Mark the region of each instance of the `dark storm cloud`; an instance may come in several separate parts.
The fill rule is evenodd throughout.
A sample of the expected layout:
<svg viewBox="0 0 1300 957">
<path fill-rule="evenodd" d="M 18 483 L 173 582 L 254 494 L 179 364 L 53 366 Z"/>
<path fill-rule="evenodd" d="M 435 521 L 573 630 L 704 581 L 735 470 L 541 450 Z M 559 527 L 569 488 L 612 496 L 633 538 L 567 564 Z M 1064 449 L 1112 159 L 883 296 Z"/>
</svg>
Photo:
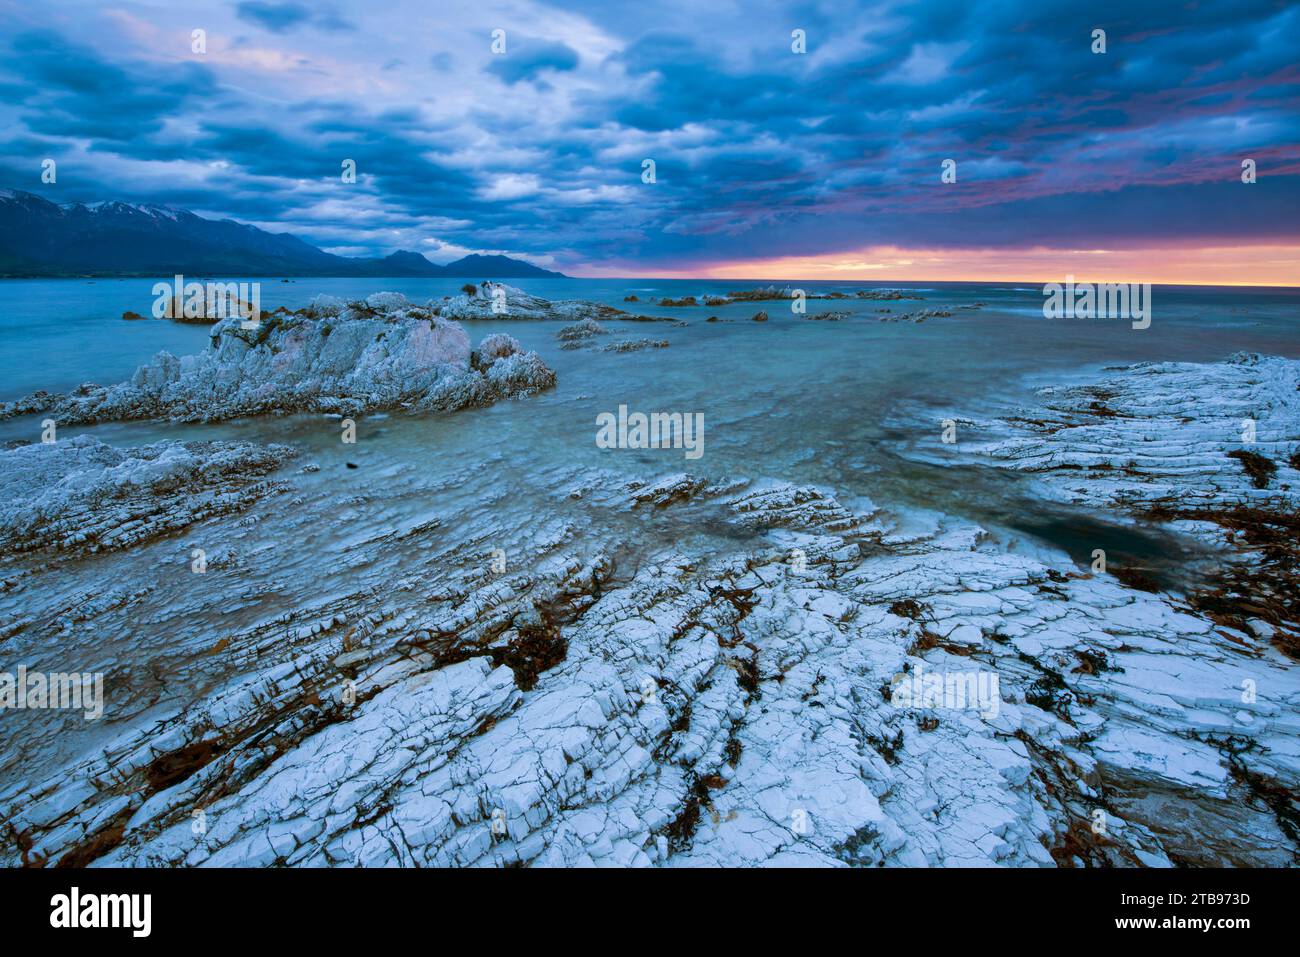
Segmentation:
<svg viewBox="0 0 1300 957">
<path fill-rule="evenodd" d="M 267 0 L 248 0 L 237 4 L 235 9 L 239 18 L 276 33 L 285 33 L 297 28 L 310 25 L 325 30 L 350 30 L 354 27 L 335 13 L 318 5 L 310 5 L 291 2 L 278 3 Z"/>
<path fill-rule="evenodd" d="M 11 102 L 22 106 L 21 118 L 30 132 L 54 136 L 123 141 L 160 130 L 166 117 L 211 95 L 217 87 L 210 72 L 198 64 L 188 63 L 166 68 L 152 67 L 122 68 L 102 57 L 94 47 L 68 42 L 50 30 L 17 34 L 10 43 L 11 55 L 22 62 L 21 80 L 7 85 L 12 92 Z"/>
<path fill-rule="evenodd" d="M 526 41 L 507 55 L 495 56 L 489 69 L 508 84 L 514 84 L 526 79 L 534 79 L 546 71 L 571 71 L 576 69 L 579 61 L 577 53 L 571 47 L 559 42 L 532 42 Z"/>
<path fill-rule="evenodd" d="M 40 154 L 60 157 L 66 199 L 134 198 L 177 203 L 295 231 L 319 242 L 385 252 L 415 243 L 560 255 L 565 266 L 634 258 L 639 268 L 712 259 L 823 254 L 873 243 L 951 246 L 1125 244 L 1160 239 L 1295 240 L 1300 144 L 1300 11 L 1282 2 L 1210 2 L 1176 10 L 1165 3 L 1040 4 L 943 2 L 866 8 L 766 3 L 742 15 L 680 7 L 517 6 L 456 14 L 415 4 L 382 20 L 362 7 L 347 7 L 350 27 L 328 9 L 294 2 L 236 4 L 231 24 L 256 24 L 258 40 L 212 26 L 213 56 L 158 55 L 158 39 L 112 45 L 49 30 L 20 30 L 9 39 L 0 76 L 9 134 L 0 147 L 0 167 L 28 189 Z M 1256 159 L 1267 190 L 1229 192 L 1244 156 Z M 498 24 L 509 28 L 508 53 L 492 55 L 488 35 Z M 338 176 L 343 159 L 356 161 L 359 182 L 346 188 Z M 958 184 L 941 185 L 940 163 L 957 160 Z M 1091 53 L 1091 30 L 1107 30 L 1107 53 Z M 807 31 L 807 54 L 790 51 L 793 28 Z M 641 182 L 645 159 L 655 160 L 657 183 Z M 515 29 L 524 8 L 536 19 Z"/>
</svg>

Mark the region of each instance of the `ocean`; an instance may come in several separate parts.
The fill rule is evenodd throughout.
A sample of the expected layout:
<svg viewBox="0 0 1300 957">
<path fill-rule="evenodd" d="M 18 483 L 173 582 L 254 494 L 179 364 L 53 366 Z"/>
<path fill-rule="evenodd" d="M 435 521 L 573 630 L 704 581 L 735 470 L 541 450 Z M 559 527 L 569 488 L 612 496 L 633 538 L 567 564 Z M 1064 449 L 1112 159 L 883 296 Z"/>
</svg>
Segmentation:
<svg viewBox="0 0 1300 957">
<path fill-rule="evenodd" d="M 359 423 L 357 446 L 341 446 L 335 422 L 318 416 L 268 417 L 211 425 L 123 422 L 81 429 L 115 445 L 133 445 L 165 438 L 235 438 L 292 444 L 341 470 L 349 459 L 359 469 L 323 474 L 368 488 L 366 476 L 414 465 L 429 486 L 441 486 L 470 462 L 486 467 L 491 481 L 513 490 L 512 505 L 546 511 L 551 488 L 538 480 L 553 468 L 594 466 L 633 478 L 682 471 L 717 477 L 739 475 L 829 486 L 840 496 L 959 514 L 1069 552 L 1080 562 L 1102 538 L 1149 563 L 1179 567 L 1182 552 L 1163 532 L 1117 534 L 1100 518 L 1071 511 L 1022 492 L 1025 477 L 1002 470 L 925 464 L 897 454 L 920 430 L 939 429 L 941 420 L 1029 399 L 1033 387 L 1139 361 L 1215 361 L 1242 350 L 1300 358 L 1300 289 L 1155 287 L 1150 328 L 1134 329 L 1126 319 L 1044 319 L 1042 288 L 1029 284 L 780 283 L 813 292 L 900 289 L 924 300 L 808 300 L 808 313 L 847 311 L 841 322 L 809 321 L 781 301 L 672 308 L 645 301 L 653 297 L 706 296 L 769 284 L 768 280 L 547 279 L 514 281 L 524 291 L 549 299 L 583 299 L 688 323 L 610 323 L 618 336 L 666 339 L 669 347 L 625 354 L 560 349 L 555 322 L 467 322 L 472 341 L 507 331 L 557 371 L 558 387 L 539 396 L 445 416 L 373 416 Z M 122 380 L 161 349 L 182 355 L 207 346 L 208 327 L 121 319 L 126 309 L 149 315 L 154 279 L 0 281 L 0 399 Z M 689 461 L 681 449 L 601 449 L 596 444 L 597 417 L 622 405 L 633 411 L 703 413 L 704 455 Z M 261 308 L 300 307 L 319 293 L 356 299 L 381 290 L 397 291 L 417 302 L 458 292 L 462 280 L 304 278 L 261 282 Z M 39 424 L 30 417 L 0 423 L 0 441 L 36 440 Z M 879 321 L 917 308 L 951 310 L 953 315 L 920 323 Z M 760 309 L 771 317 L 765 324 L 749 320 Z"/>
</svg>

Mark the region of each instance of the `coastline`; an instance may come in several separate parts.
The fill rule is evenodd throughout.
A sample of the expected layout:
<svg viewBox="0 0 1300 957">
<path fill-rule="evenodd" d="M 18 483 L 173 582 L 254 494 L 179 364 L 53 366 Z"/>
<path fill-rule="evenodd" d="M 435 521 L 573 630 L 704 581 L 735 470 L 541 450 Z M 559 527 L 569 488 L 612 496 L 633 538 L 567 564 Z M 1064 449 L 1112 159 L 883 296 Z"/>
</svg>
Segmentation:
<svg viewBox="0 0 1300 957">
<path fill-rule="evenodd" d="M 999 531 L 941 511 L 873 503 L 833 486 L 713 472 L 691 461 L 630 475 L 581 462 L 539 461 L 528 490 L 496 484 L 491 410 L 478 421 L 483 451 L 430 480 L 396 458 L 354 486 L 327 479 L 318 447 L 268 460 L 248 446 L 165 443 L 136 458 L 80 438 L 0 452 L 3 457 L 47 458 L 13 494 L 8 529 L 34 546 L 3 558 L 4 640 L 10 659 L 34 666 L 71 656 L 105 663 L 112 718 L 78 731 L 68 715 L 32 713 L 32 734 L 4 756 L 0 806 L 21 839 L 6 847 L 6 864 L 496 864 L 1279 865 L 1293 861 L 1298 837 L 1277 795 L 1298 790 L 1300 677 L 1273 632 L 1082 567 L 1058 550 L 1010 547 Z M 1168 370 L 1186 427 L 1184 455 L 1221 457 L 1191 468 L 1137 462 L 1136 484 L 1205 508 L 1295 508 L 1295 407 L 1269 390 L 1298 379 L 1295 360 L 1261 359 L 1277 375 L 1250 381 L 1248 360 Z M 1170 407 L 1158 390 L 1124 386 L 1149 372 L 1128 367 L 1107 386 L 1110 416 L 1079 408 L 1077 386 L 1008 414 L 1067 427 L 1037 430 L 1003 419 L 1001 442 L 965 445 L 960 454 L 1014 470 L 1032 469 L 1044 490 L 1121 521 L 1137 501 L 1105 477 L 1085 478 L 1063 464 L 1110 472 Z M 882 690 L 922 673 L 998 675 L 997 709 L 898 706 Z M 1267 489 L 1256 489 L 1222 433 L 1243 402 L 1260 415 L 1262 448 L 1278 462 Z M 1173 517 L 1172 530 L 1251 557 L 1251 546 Z M 55 512 L 73 521 L 32 530 L 50 488 L 67 489 Z M 625 356 L 583 349 L 577 362 L 650 363 L 656 348 Z M 195 476 L 219 482 L 232 507 L 216 511 Z M 808 323 L 818 336 L 851 335 L 852 323 Z M 39 781 L 14 772 L 19 762 L 48 769 Z M 205 551 L 206 572 L 190 571 L 192 549 Z M 232 463 L 224 479 L 207 464 L 214 455 Z M 702 312 L 677 337 L 706 330 Z M 1241 701 L 1244 680 L 1268 691 Z M 907 336 L 931 327 L 885 324 Z M 507 412 L 528 415 L 523 392 Z M 185 469 L 148 472 L 160 459 Z"/>
</svg>

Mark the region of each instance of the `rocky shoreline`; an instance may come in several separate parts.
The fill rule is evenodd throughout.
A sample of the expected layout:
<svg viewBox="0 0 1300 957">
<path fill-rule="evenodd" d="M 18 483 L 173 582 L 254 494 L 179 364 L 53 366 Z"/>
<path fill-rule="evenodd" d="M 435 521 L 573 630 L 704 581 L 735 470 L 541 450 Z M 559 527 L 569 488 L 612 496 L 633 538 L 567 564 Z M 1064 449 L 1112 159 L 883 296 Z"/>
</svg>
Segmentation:
<svg viewBox="0 0 1300 957">
<path fill-rule="evenodd" d="M 1133 366 L 1084 384 L 1046 389 L 1035 407 L 989 413 L 977 443 L 918 445 L 909 455 L 959 458 L 1037 476 L 1044 494 L 1123 517 L 1153 516 L 1230 554 L 1222 603 L 1135 586 L 1118 575 L 1008 548 L 996 531 L 940 513 L 879 506 L 826 488 L 730 476 L 671 474 L 630 480 L 599 469 L 553 465 L 535 478 L 551 494 L 543 514 L 504 507 L 508 496 L 471 463 L 447 481 L 481 489 L 472 509 L 391 511 L 388 499 L 426 496 L 392 476 L 366 497 L 367 522 L 324 538 L 326 555 L 283 548 L 357 509 L 356 490 L 312 481 L 316 465 L 282 446 L 168 441 L 125 451 L 86 436 L 6 450 L 0 631 L 10 661 L 104 661 L 111 719 L 94 731 L 47 711 L 0 749 L 0 852 L 6 865 L 889 865 L 893 866 L 1294 865 L 1300 852 L 1300 676 L 1295 667 L 1294 543 L 1228 522 L 1258 512 L 1285 530 L 1296 514 L 1300 362 L 1240 355 L 1220 364 Z M 476 351 L 453 318 L 486 318 L 471 298 L 436 310 L 381 296 L 272 317 L 250 342 L 234 324 L 216 325 L 209 360 L 157 362 L 125 386 L 51 401 L 60 422 L 146 417 L 206 420 L 270 411 L 448 410 L 545 388 L 548 369 L 506 336 L 488 336 Z M 560 344 L 595 344 L 609 316 L 574 310 Z M 944 690 L 993 686 L 994 698 L 926 700 L 927 674 Z M 666 521 L 696 531 L 667 546 L 648 534 Z M 1236 457 L 1243 418 L 1256 421 L 1252 458 Z M 185 565 L 201 546 L 212 570 L 197 576 Z M 346 573 L 321 585 L 321 563 Z"/>
<path fill-rule="evenodd" d="M 1105 374 L 1100 381 L 1039 389 L 1041 405 L 966 422 L 990 438 L 958 445 L 956 454 L 963 460 L 1037 475 L 1042 496 L 1097 510 L 1116 511 L 1135 520 L 1160 523 L 1219 550 L 1226 556 L 1216 591 L 1191 597 L 1192 604 L 1225 627 L 1273 641 L 1287 654 L 1300 660 L 1300 460 L 1300 362 L 1276 357 L 1239 353 L 1218 364 L 1146 363 Z M 931 461 L 950 460 L 952 455 L 931 441 L 917 451 Z"/>
</svg>

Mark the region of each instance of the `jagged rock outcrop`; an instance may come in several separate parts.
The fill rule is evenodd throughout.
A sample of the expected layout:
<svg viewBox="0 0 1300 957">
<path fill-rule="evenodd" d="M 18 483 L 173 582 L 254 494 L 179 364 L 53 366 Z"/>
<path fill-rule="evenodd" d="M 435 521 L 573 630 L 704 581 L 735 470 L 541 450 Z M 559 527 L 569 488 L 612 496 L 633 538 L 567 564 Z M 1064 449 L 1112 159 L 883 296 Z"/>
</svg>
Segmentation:
<svg viewBox="0 0 1300 957">
<path fill-rule="evenodd" d="M 556 339 L 560 342 L 563 349 L 574 349 L 581 348 L 589 344 L 594 337 L 610 334 L 608 329 L 589 317 L 562 328 L 556 332 Z"/>
<path fill-rule="evenodd" d="M 679 327 L 686 324 L 670 317 L 650 316 L 630 313 L 608 305 L 581 300 L 548 300 L 531 295 L 516 287 L 503 283 L 488 281 L 473 287 L 474 291 L 429 301 L 428 306 L 437 316 L 457 320 L 545 320 L 569 322 L 577 326 L 589 321 L 666 322 Z"/>
<path fill-rule="evenodd" d="M 531 295 L 516 287 L 503 283 L 488 281 L 476 286 L 473 294 L 463 293 L 428 303 L 440 317 L 457 320 L 561 320 L 571 322 L 587 319 L 613 319 L 628 316 L 622 310 L 606 305 L 579 300 L 552 301 Z"/>
<path fill-rule="evenodd" d="M 474 363 L 468 335 L 460 324 L 438 316 L 432 308 L 412 305 L 398 293 L 378 293 L 361 302 L 347 303 L 332 297 L 318 297 L 306 309 L 295 312 L 281 310 L 265 315 L 256 327 L 246 329 L 239 318 L 224 319 L 211 329 L 211 346 L 199 355 L 179 357 L 162 351 L 150 364 L 140 367 L 129 381 L 112 387 L 89 386 L 38 403 L 34 396 L 0 408 L 0 418 L 33 411 L 45 412 L 60 425 L 136 419 L 213 421 L 271 413 L 316 412 L 350 415 L 384 410 L 443 411 L 486 405 L 504 398 L 534 393 L 554 386 L 555 376 L 536 353 L 491 348 L 478 351 L 482 361 Z"/>
</svg>

